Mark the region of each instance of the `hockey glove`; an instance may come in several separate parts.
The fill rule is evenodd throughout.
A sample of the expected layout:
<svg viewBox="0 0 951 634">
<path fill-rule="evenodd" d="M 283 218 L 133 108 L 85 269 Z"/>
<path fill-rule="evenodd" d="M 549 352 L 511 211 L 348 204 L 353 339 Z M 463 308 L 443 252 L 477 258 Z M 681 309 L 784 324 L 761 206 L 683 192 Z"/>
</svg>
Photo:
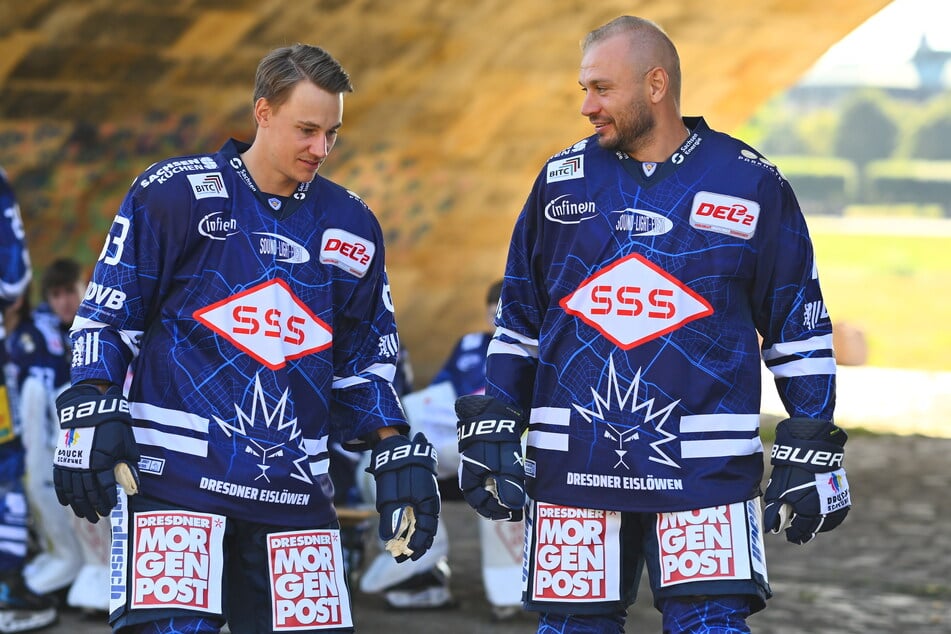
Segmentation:
<svg viewBox="0 0 951 634">
<path fill-rule="evenodd" d="M 832 530 L 844 520 L 850 509 L 849 486 L 843 466 L 844 448 L 847 438 L 847 433 L 830 422 L 806 418 L 791 418 L 779 422 L 771 455 L 772 472 L 764 496 L 765 506 L 763 520 L 765 530 L 776 534 L 784 530 L 788 541 L 797 544 L 807 543 L 819 533 Z"/>
<path fill-rule="evenodd" d="M 117 503 L 116 479 L 130 496 L 138 491 L 138 474 L 136 466 L 139 459 L 139 453 L 134 437 L 128 403 L 119 387 L 112 386 L 103 395 L 96 386 L 79 384 L 66 389 L 56 400 L 61 431 L 60 431 L 54 456 L 54 486 L 59 504 L 71 507 L 76 515 L 96 524 L 101 516 L 106 516 Z"/>
<path fill-rule="evenodd" d="M 376 508 L 380 514 L 379 534 L 385 545 L 385 549 L 393 555 L 398 563 L 407 559 L 418 560 L 432 545 L 435 537 L 440 509 L 440 500 L 436 476 L 436 450 L 421 432 L 411 440 L 403 435 L 390 436 L 380 441 L 372 450 L 370 464 L 366 471 L 374 476 L 376 483 Z"/>
<path fill-rule="evenodd" d="M 525 503 L 523 458 L 520 437 L 524 426 L 524 417 L 517 408 L 508 406 L 494 398 L 482 395 L 470 395 L 458 398 L 455 407 L 458 419 L 457 430 L 460 457 L 459 485 L 467 502 L 482 516 L 494 520 L 521 521 Z"/>
</svg>

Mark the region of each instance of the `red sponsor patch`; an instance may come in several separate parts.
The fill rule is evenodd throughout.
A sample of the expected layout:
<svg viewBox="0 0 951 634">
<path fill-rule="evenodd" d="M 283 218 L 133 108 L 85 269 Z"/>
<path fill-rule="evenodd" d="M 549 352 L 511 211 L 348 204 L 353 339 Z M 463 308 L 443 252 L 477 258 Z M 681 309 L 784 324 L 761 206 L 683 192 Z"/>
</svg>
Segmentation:
<svg viewBox="0 0 951 634">
<path fill-rule="evenodd" d="M 303 530 L 268 535 L 269 573 L 273 599 L 272 626 L 275 631 L 307 630 L 352 627 L 349 596 L 345 580 L 345 572 L 339 530 Z"/>
<path fill-rule="evenodd" d="M 532 584 L 532 599 L 538 601 L 604 601 L 618 599 L 618 553 L 617 528 L 619 521 L 617 513 L 603 510 L 570 508 L 538 503 L 535 520 L 534 565 Z"/>
<path fill-rule="evenodd" d="M 223 560 L 221 544 L 225 523 L 224 517 L 212 514 L 177 511 L 157 511 L 134 514 L 134 552 L 132 558 L 132 608 L 138 609 L 179 607 L 215 613 L 221 613 L 221 590 L 220 583 Z"/>
<path fill-rule="evenodd" d="M 747 240 L 753 237 L 760 212 L 760 207 L 757 202 L 745 199 L 704 191 L 696 193 L 693 201 L 690 218 L 690 223 L 694 228 L 737 237 Z"/>
<path fill-rule="evenodd" d="M 677 329 L 689 322 L 713 314 L 713 308 L 703 297 L 662 269 L 639 254 L 631 254 L 612 263 L 589 277 L 572 293 L 561 300 L 560 304 L 567 313 L 577 316 L 622 349 L 627 350 Z"/>
<path fill-rule="evenodd" d="M 358 277 L 362 278 L 368 270 L 375 252 L 375 244 L 359 236 L 338 228 L 329 228 L 323 233 L 321 246 L 320 257 L 320 262 L 334 265 Z"/>
<path fill-rule="evenodd" d="M 746 516 L 744 503 L 739 503 L 692 511 L 662 513 L 658 515 L 656 531 L 658 540 L 661 571 L 661 587 L 691 581 L 750 578 L 749 539 L 745 521 Z"/>
<path fill-rule="evenodd" d="M 194 318 L 220 335 L 271 370 L 282 369 L 288 360 L 299 358 L 325 349 L 332 344 L 332 329 L 323 321 L 315 316 L 283 279 L 274 279 L 258 285 L 194 312 Z"/>
</svg>

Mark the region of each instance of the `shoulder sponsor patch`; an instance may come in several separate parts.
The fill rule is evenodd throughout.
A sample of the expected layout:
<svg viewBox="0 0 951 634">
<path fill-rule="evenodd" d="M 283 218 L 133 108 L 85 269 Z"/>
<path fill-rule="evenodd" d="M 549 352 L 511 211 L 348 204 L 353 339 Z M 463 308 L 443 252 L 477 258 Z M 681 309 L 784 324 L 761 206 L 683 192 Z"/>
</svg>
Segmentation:
<svg viewBox="0 0 951 634">
<path fill-rule="evenodd" d="M 336 266 L 360 278 L 364 276 L 368 270 L 375 252 L 375 243 L 344 230 L 336 228 L 331 228 L 324 231 L 322 238 L 320 257 L 320 262 Z"/>
<path fill-rule="evenodd" d="M 263 255 L 274 255 L 277 261 L 291 263 L 300 264 L 307 263 L 310 259 L 310 253 L 306 248 L 295 241 L 285 236 L 279 234 L 266 232 L 254 232 L 255 235 L 262 236 L 259 239 L 259 253 Z"/>
<path fill-rule="evenodd" d="M 697 229 L 733 236 L 748 240 L 754 235 L 756 226 L 760 213 L 760 207 L 757 202 L 736 197 L 704 191 L 700 191 L 694 197 L 690 217 L 690 225 Z"/>
<path fill-rule="evenodd" d="M 213 198 L 228 198 L 228 194 L 221 172 L 211 172 L 213 173 L 188 174 L 187 177 L 191 186 L 196 199 Z"/>
<path fill-rule="evenodd" d="M 207 238 L 214 240 L 225 240 L 230 236 L 238 232 L 237 220 L 229 217 L 220 212 L 211 212 L 200 219 L 197 229 L 199 234 Z"/>
<path fill-rule="evenodd" d="M 577 224 L 585 220 L 595 217 L 597 214 L 596 204 L 592 201 L 580 201 L 574 200 L 568 193 L 555 198 L 548 202 L 545 208 L 545 216 L 548 220 L 563 224 Z"/>
<path fill-rule="evenodd" d="M 611 214 L 617 214 L 615 221 L 615 231 L 627 232 L 632 236 L 643 236 L 662 235 L 671 231 L 673 227 L 673 222 L 661 214 L 651 211 L 632 208 L 627 208 L 623 210 L 613 210 Z"/>
<path fill-rule="evenodd" d="M 553 160 L 548 163 L 546 167 L 546 182 L 550 183 L 580 178 L 584 177 L 584 155 L 576 155 L 560 159 Z"/>
</svg>

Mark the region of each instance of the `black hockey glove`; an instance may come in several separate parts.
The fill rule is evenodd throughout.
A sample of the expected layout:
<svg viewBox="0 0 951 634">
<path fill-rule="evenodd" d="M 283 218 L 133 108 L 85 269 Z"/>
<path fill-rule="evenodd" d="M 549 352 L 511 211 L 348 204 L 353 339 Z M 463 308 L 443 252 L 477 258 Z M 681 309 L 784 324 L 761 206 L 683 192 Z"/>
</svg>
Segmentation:
<svg viewBox="0 0 951 634">
<path fill-rule="evenodd" d="M 55 491 L 60 504 L 71 507 L 76 515 L 96 524 L 101 516 L 106 516 L 117 503 L 116 479 L 130 496 L 138 491 L 138 474 L 136 466 L 139 459 L 139 453 L 134 437 L 128 403 L 119 387 L 112 386 L 103 395 L 96 386 L 79 384 L 69 387 L 55 400 L 61 429 L 55 450 L 53 471 Z"/>
<path fill-rule="evenodd" d="M 525 427 L 524 418 L 520 410 L 485 395 L 461 396 L 455 403 L 460 458 L 459 485 L 467 502 L 482 516 L 494 520 L 521 521 L 525 504 L 524 475 L 521 434 Z"/>
<path fill-rule="evenodd" d="M 376 508 L 380 514 L 379 534 L 385 545 L 385 549 L 393 555 L 398 563 L 407 559 L 418 560 L 433 545 L 440 509 L 440 500 L 436 476 L 436 450 L 422 433 L 417 433 L 412 441 L 404 435 L 391 436 L 381 440 L 372 450 L 370 464 L 366 471 L 374 476 L 376 483 Z"/>
<path fill-rule="evenodd" d="M 791 418 L 779 422 L 771 455 L 772 472 L 764 496 L 765 506 L 763 520 L 765 530 L 775 533 L 785 530 L 787 540 L 796 544 L 806 544 L 820 532 L 830 531 L 842 523 L 849 511 L 851 502 L 848 483 L 843 465 L 846 432 L 830 422 L 806 418 Z"/>
</svg>

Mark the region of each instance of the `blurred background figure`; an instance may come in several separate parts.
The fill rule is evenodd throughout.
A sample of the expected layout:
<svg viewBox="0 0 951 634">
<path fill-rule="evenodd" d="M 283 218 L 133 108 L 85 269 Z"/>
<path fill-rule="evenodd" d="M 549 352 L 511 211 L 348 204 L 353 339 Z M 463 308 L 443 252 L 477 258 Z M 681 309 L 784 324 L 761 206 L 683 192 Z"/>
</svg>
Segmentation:
<svg viewBox="0 0 951 634">
<path fill-rule="evenodd" d="M 25 486 L 39 552 L 24 568 L 24 577 L 29 588 L 39 594 L 66 592 L 66 602 L 69 606 L 90 610 L 104 611 L 108 609 L 108 572 L 107 559 L 110 537 L 109 522 L 102 522 L 94 525 L 76 518 L 71 510 L 58 504 L 53 486 L 51 464 L 59 427 L 55 412 L 55 398 L 68 383 L 71 354 L 68 332 L 84 294 L 85 279 L 79 262 L 71 258 L 61 258 L 52 262 L 45 270 L 41 279 L 41 302 L 28 318 L 23 318 L 11 332 L 9 345 L 11 362 L 16 366 L 19 379 L 19 408 L 26 454 Z"/>
<path fill-rule="evenodd" d="M 24 450 L 20 435 L 20 421 L 17 415 L 17 376 L 15 366 L 8 362 L 6 334 L 8 334 L 0 317 L 0 365 L 4 372 L 4 381 L 0 383 L 0 632 L 19 632 L 42 628 L 57 621 L 57 612 L 52 601 L 31 591 L 23 581 L 23 570 L 28 548 L 28 525 L 29 515 L 26 497 L 23 490 Z M 18 204 L 4 172 L 0 168 L 0 308 L 16 319 L 17 311 L 8 309 L 18 301 L 26 301 L 32 271 Z"/>
<path fill-rule="evenodd" d="M 485 393 L 485 364 L 488 345 L 492 337 L 501 287 L 500 279 L 489 286 L 485 299 L 485 314 L 488 330 L 470 332 L 459 338 L 440 369 L 426 388 L 402 396 L 402 402 L 413 431 L 423 431 L 437 449 L 439 458 L 437 475 L 443 502 L 463 499 L 456 480 L 459 460 L 454 403 L 458 396 Z M 450 588 L 449 539 L 447 527 L 441 522 L 433 548 L 419 560 L 397 566 L 390 563 L 385 553 L 375 558 L 360 579 L 361 590 L 370 593 L 382 593 L 389 607 L 397 609 L 426 609 L 451 607 L 455 604 Z M 521 611 L 521 577 L 523 526 L 522 522 L 500 523 L 479 518 L 483 584 L 495 619 L 505 619 Z"/>
</svg>

